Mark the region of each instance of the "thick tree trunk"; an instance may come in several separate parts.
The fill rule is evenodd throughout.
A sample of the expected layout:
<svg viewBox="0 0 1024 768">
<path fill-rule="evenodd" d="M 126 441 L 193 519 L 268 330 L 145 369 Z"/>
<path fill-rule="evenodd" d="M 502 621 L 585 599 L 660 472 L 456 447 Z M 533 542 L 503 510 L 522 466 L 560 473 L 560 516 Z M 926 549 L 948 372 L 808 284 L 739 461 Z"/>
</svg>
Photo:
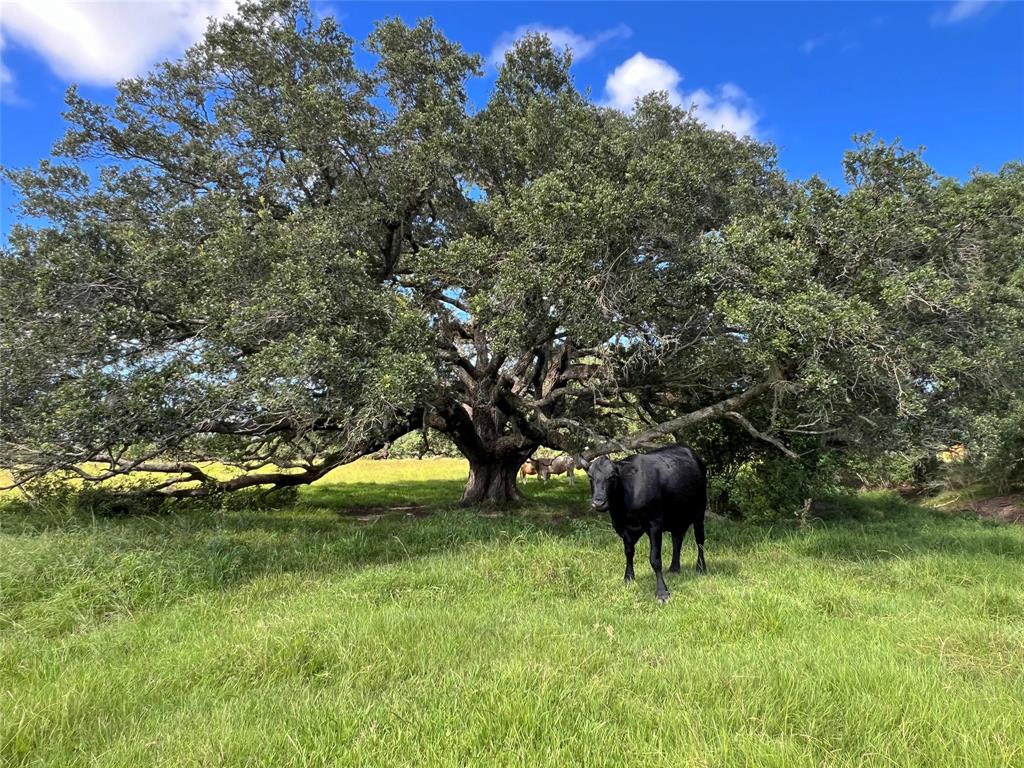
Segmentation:
<svg viewBox="0 0 1024 768">
<path fill-rule="evenodd" d="M 504 503 L 517 501 L 523 498 L 517 486 L 516 481 L 521 462 L 518 456 L 503 459 L 491 458 L 484 460 L 470 458 L 470 475 L 461 501 L 463 505 L 469 506 L 486 502 L 493 503 Z"/>
<path fill-rule="evenodd" d="M 443 432 L 452 440 L 469 462 L 470 474 L 461 501 L 462 505 L 469 506 L 484 503 L 507 503 L 523 499 L 516 482 L 519 470 L 525 460 L 533 454 L 540 443 L 531 440 L 510 426 L 510 417 L 496 406 L 486 404 L 473 406 L 462 403 L 454 403 L 444 407 L 434 408 L 431 425 Z"/>
</svg>

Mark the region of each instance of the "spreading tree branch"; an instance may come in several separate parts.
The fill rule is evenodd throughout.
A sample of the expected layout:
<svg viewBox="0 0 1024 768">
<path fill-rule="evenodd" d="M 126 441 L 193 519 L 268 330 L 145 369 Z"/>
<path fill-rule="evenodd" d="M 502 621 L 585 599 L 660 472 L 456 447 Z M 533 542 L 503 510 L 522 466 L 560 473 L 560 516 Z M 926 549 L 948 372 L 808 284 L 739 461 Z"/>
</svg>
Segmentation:
<svg viewBox="0 0 1024 768">
<path fill-rule="evenodd" d="M 744 417 L 740 413 L 733 411 L 729 411 L 724 415 L 729 419 L 739 424 L 753 436 L 758 439 L 768 443 L 774 446 L 790 458 L 795 459 L 799 459 L 798 455 L 787 447 L 779 440 L 772 436 L 759 431 Z"/>
<path fill-rule="evenodd" d="M 768 379 L 752 386 L 743 392 L 692 412 L 683 415 L 636 433 L 602 442 L 583 451 L 582 457 L 589 459 L 609 453 L 651 446 L 659 438 L 685 429 L 700 423 L 718 418 L 726 417 L 728 413 L 736 411 L 770 390 L 782 380 L 781 372 L 774 369 Z M 552 425 L 557 426 L 556 420 L 551 420 Z"/>
</svg>

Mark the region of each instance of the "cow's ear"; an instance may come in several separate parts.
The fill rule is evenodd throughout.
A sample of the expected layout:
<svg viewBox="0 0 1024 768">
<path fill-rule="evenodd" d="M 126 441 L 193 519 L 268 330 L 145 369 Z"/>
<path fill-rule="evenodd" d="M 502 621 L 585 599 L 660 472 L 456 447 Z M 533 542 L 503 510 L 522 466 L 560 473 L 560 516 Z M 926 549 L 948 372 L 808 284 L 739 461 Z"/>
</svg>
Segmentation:
<svg viewBox="0 0 1024 768">
<path fill-rule="evenodd" d="M 576 464 L 583 470 L 588 470 L 590 462 L 586 460 L 583 456 L 577 456 L 575 459 Z"/>
</svg>

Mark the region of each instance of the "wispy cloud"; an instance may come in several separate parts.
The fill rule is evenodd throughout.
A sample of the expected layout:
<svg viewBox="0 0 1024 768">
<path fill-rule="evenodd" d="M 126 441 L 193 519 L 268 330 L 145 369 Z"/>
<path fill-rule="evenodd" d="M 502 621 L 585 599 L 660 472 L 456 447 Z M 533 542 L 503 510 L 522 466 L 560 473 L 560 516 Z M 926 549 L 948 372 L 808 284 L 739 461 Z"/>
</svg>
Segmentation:
<svg viewBox="0 0 1024 768">
<path fill-rule="evenodd" d="M 817 37 L 811 38 L 804 41 L 800 46 L 800 50 L 805 54 L 809 55 L 830 40 L 828 35 L 823 35 Z"/>
<path fill-rule="evenodd" d="M 13 77 L 3 61 L 3 52 L 5 48 L 5 40 L 1 31 L 0 33 L 0 85 L 5 85 L 13 81 Z"/>
<path fill-rule="evenodd" d="M 830 30 L 804 40 L 799 44 L 799 50 L 804 54 L 810 56 L 830 50 L 837 50 L 841 54 L 849 53 L 859 48 L 863 42 L 870 43 L 882 28 L 886 26 L 887 21 L 885 16 L 877 14 L 866 19 L 835 29 Z"/>
<path fill-rule="evenodd" d="M 563 50 L 568 49 L 572 51 L 574 60 L 578 61 L 586 58 L 599 46 L 611 40 L 629 38 L 632 34 L 631 28 L 621 24 L 591 36 L 582 35 L 567 27 L 552 27 L 540 24 L 526 24 L 503 34 L 496 40 L 488 57 L 488 62 L 496 67 L 501 65 L 507 53 L 519 39 L 528 34 L 545 34 L 557 49 Z"/>
<path fill-rule="evenodd" d="M 976 16 L 988 7 L 996 4 L 1001 0 L 959 0 L 947 4 L 933 15 L 932 20 L 934 24 L 955 24 L 960 23 Z"/>
<path fill-rule="evenodd" d="M 236 0 L 162 0 L 158 2 L 126 2 L 122 0 L 95 0 L 91 3 L 72 0 L 3 0 L 3 12 L 0 18 L 3 32 L 13 40 L 39 54 L 56 74 L 67 79 L 102 85 L 112 84 L 121 78 L 143 73 L 154 63 L 163 57 L 176 54 L 202 37 L 208 16 L 221 17 L 236 7 Z M 14 77 L 8 69 L 1 76 L 6 86 Z"/>
<path fill-rule="evenodd" d="M 24 103 L 15 91 L 13 74 L 6 64 L 3 60 L 3 56 L 5 47 L 5 40 L 1 31 L 0 34 L 0 103 L 12 105 L 18 105 Z"/>
<path fill-rule="evenodd" d="M 655 91 L 665 91 L 671 103 L 687 108 L 694 107 L 697 118 L 713 129 L 728 131 L 740 136 L 755 136 L 758 118 L 751 99 L 741 88 L 731 83 L 726 83 L 710 91 L 703 89 L 686 92 L 679 87 L 684 77 L 676 69 L 666 62 L 638 52 L 610 73 L 605 84 L 606 104 L 626 112 L 632 111 L 638 98 Z"/>
</svg>

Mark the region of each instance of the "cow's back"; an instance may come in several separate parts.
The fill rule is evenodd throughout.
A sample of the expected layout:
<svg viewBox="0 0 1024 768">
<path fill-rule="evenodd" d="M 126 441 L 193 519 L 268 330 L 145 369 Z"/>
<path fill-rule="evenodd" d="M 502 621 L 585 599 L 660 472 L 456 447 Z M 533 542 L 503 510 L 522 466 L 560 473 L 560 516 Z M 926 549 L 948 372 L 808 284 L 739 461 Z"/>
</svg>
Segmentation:
<svg viewBox="0 0 1024 768">
<path fill-rule="evenodd" d="M 702 517 L 706 506 L 707 483 L 704 464 L 688 446 L 673 446 L 649 453 L 633 456 L 619 462 L 619 471 L 623 492 L 622 499 L 629 517 L 664 517 L 667 522 L 678 517 L 687 518 Z"/>
<path fill-rule="evenodd" d="M 550 465 L 552 473 L 556 474 L 565 473 L 575 468 L 575 462 L 573 458 L 569 456 L 558 456 L 553 459 Z"/>
</svg>

